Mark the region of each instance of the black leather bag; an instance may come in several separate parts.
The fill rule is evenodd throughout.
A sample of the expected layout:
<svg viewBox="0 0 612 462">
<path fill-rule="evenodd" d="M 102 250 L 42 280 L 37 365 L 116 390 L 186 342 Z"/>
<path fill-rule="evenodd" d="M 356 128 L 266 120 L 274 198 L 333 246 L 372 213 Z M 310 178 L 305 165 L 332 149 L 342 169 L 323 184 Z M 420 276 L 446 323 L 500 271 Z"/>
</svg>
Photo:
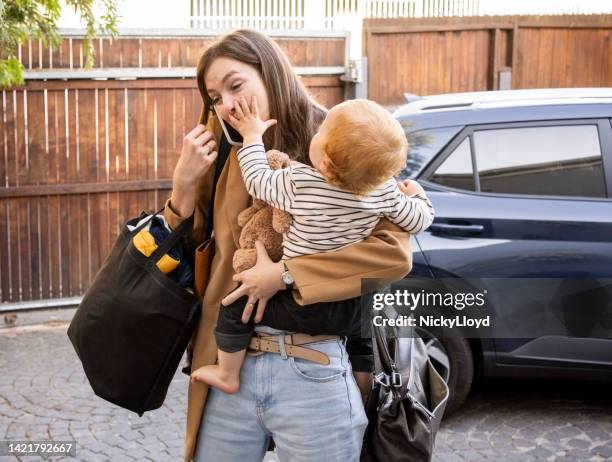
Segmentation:
<svg viewBox="0 0 612 462">
<path fill-rule="evenodd" d="M 134 246 L 132 239 L 153 217 L 130 231 L 127 225 L 134 226 L 149 214 L 142 212 L 141 216 L 127 221 L 108 256 L 84 296 L 68 328 L 68 335 L 82 363 L 86 375 L 96 395 L 117 405 L 135 412 L 141 417 L 145 411 L 156 409 L 163 404 L 168 388 L 198 322 L 201 312 L 201 298 L 181 286 L 161 271 L 156 264 L 193 225 L 193 215 L 184 221 L 147 257 Z"/>
<path fill-rule="evenodd" d="M 382 327 L 373 326 L 374 348 L 376 367 L 375 380 L 366 404 L 366 411 L 369 421 L 365 434 L 361 455 L 361 462 L 391 461 L 396 462 L 429 462 L 432 456 L 436 434 L 439 428 L 449 395 L 448 386 L 429 360 L 424 342 L 412 332 L 408 336 L 387 338 Z"/>
</svg>

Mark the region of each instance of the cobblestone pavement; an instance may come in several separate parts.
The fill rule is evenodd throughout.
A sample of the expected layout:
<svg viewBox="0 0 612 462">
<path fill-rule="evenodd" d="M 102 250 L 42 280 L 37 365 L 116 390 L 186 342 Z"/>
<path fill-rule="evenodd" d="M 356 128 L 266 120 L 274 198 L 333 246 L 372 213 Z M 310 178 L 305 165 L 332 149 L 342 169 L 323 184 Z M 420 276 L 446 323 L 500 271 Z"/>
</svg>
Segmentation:
<svg viewBox="0 0 612 462">
<path fill-rule="evenodd" d="M 76 440 L 78 461 L 177 461 L 181 459 L 185 421 L 187 376 L 178 371 L 171 385 L 164 406 L 140 418 L 135 414 L 110 404 L 95 396 L 85 377 L 80 363 L 66 335 L 67 324 L 61 318 L 45 325 L 28 325 L 21 316 L 16 328 L 0 328 L 0 440 Z M 481 384 L 472 394 L 460 413 L 444 421 L 436 443 L 435 462 L 515 461 L 519 462 L 542 461 L 612 461 L 612 387 L 597 383 L 522 381 L 498 380 Z M 35 461 L 35 457 L 22 457 L 23 461 Z M 13 457 L 0 457 L 0 460 L 17 460 Z M 272 453 L 265 460 L 277 460 Z"/>
</svg>

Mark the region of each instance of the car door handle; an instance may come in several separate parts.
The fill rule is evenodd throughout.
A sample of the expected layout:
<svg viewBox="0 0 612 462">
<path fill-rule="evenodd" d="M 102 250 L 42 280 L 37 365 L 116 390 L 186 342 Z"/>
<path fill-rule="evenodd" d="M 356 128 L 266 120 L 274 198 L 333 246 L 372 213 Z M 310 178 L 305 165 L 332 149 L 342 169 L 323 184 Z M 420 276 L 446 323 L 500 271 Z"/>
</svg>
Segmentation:
<svg viewBox="0 0 612 462">
<path fill-rule="evenodd" d="M 429 228 L 432 232 L 436 232 L 445 234 L 460 235 L 477 235 L 482 233 L 484 229 L 484 226 L 479 224 L 471 224 L 465 225 L 459 224 L 437 223 L 432 223 Z"/>
</svg>

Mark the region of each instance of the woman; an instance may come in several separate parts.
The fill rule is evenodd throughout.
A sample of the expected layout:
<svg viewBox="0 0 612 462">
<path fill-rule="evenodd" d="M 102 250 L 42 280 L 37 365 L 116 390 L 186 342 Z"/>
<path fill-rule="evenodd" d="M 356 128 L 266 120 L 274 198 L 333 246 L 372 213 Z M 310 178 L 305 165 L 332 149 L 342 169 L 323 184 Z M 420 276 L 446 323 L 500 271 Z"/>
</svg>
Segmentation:
<svg viewBox="0 0 612 462">
<path fill-rule="evenodd" d="M 325 460 L 358 460 L 362 437 L 367 421 L 345 347 L 345 337 L 318 338 L 304 346 L 328 356 L 331 364 L 325 365 L 288 355 L 285 348 L 286 336 L 282 333 L 274 336 L 281 352 L 247 357 L 241 373 L 241 389 L 236 395 L 227 395 L 198 382 L 189 384 L 185 461 L 211 460 L 238 461 L 262 460 L 272 435 L 280 458 L 298 461 Z M 193 235 L 196 244 L 203 241 L 211 195 L 218 146 L 223 138 L 217 116 L 228 122 L 235 98 L 256 96 L 262 119 L 276 118 L 279 122 L 267 132 L 264 139 L 266 146 L 286 153 L 294 159 L 308 163 L 308 145 L 326 111 L 311 99 L 280 48 L 263 34 L 249 30 L 239 30 L 221 38 L 204 53 L 198 65 L 197 80 L 204 106 L 200 124 L 185 136 L 181 155 L 174 172 L 172 196 L 166 201 L 165 216 L 172 228 L 195 212 Z M 221 301 L 228 304 L 242 297 L 247 311 L 264 309 L 267 302 L 282 303 L 286 279 L 284 264 L 272 262 L 259 245 L 256 267 L 233 276 L 232 257 L 237 247 L 240 231 L 236 216 L 250 204 L 236 157 L 237 145 L 232 147 L 218 178 L 214 199 L 213 221 L 215 252 L 211 267 L 211 278 L 204 294 L 202 316 L 192 343 L 192 370 L 216 361 L 216 346 L 213 333 Z M 360 294 L 361 278 L 401 279 L 412 268 L 408 235 L 383 219 L 369 238 L 335 252 L 310 255 L 288 260 L 285 265 L 293 281 L 293 297 L 301 305 L 337 301 L 341 303 Z M 355 313 L 350 313 L 347 302 L 347 319 L 355 319 Z"/>
</svg>

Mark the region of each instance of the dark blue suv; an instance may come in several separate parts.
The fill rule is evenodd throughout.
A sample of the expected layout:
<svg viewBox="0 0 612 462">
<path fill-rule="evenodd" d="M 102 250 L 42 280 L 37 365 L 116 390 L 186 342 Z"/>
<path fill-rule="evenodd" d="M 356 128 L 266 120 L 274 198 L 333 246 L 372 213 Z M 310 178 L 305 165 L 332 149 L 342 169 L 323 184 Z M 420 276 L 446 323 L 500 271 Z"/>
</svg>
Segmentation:
<svg viewBox="0 0 612 462">
<path fill-rule="evenodd" d="M 432 279 L 485 277 L 518 278 L 612 277 L 612 88 L 518 90 L 450 94 L 421 97 L 405 94 L 409 103 L 397 109 L 394 115 L 405 128 L 410 145 L 409 158 L 403 177 L 417 179 L 426 190 L 435 207 L 436 217 L 430 229 L 414 237 L 414 265 L 411 275 Z M 609 292 L 603 303 L 609 305 L 597 309 L 577 303 L 571 308 L 580 322 L 590 322 L 589 317 L 608 313 L 607 330 L 597 336 L 543 334 L 535 338 L 438 338 L 425 331 L 430 358 L 449 383 L 451 399 L 447 408 L 450 413 L 459 407 L 469 391 L 474 375 L 535 378 L 546 377 L 581 379 L 612 380 L 612 296 Z"/>
</svg>

